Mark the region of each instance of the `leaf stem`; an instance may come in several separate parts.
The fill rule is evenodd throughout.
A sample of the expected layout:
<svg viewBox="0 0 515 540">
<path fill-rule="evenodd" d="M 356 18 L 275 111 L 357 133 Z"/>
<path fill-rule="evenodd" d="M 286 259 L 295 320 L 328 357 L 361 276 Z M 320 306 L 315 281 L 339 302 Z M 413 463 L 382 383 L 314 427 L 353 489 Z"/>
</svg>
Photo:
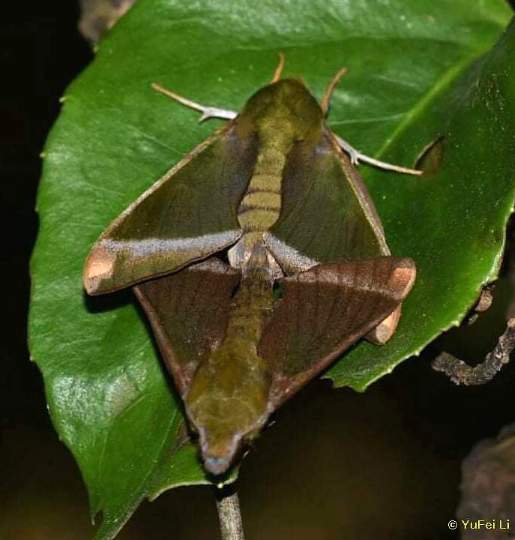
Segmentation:
<svg viewBox="0 0 515 540">
<path fill-rule="evenodd" d="M 221 537 L 222 540 L 244 540 L 244 533 L 238 495 L 235 487 L 233 485 L 220 488 L 216 488 L 216 501 L 219 520 Z"/>
</svg>

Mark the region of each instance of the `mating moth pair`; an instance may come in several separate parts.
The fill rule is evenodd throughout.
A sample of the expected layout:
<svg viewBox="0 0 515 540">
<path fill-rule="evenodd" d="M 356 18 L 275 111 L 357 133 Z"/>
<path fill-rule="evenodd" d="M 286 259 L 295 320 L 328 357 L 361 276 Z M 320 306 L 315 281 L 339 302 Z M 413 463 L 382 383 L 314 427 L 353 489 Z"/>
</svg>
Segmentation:
<svg viewBox="0 0 515 540">
<path fill-rule="evenodd" d="M 271 83 L 257 91 L 246 103 L 241 113 L 205 107 L 155 85 L 156 89 L 203 113 L 203 118 L 216 117 L 228 119 L 227 124 L 195 149 L 134 202 L 103 233 L 90 252 L 84 270 L 84 287 L 93 296 L 132 286 L 149 319 L 164 360 L 182 398 L 191 427 L 197 432 L 204 464 L 209 473 L 220 474 L 228 469 L 242 447 L 262 430 L 271 413 L 361 337 L 383 344 L 392 336 L 399 320 L 401 305 L 414 283 L 416 271 L 413 260 L 391 256 L 377 211 L 355 166 L 359 160 L 396 171 L 419 174 L 412 170 L 381 163 L 358 152 L 328 129 L 325 120 L 332 92 L 344 70 L 335 75 L 319 105 L 302 82 L 294 79 L 281 79 L 283 56 Z"/>
</svg>

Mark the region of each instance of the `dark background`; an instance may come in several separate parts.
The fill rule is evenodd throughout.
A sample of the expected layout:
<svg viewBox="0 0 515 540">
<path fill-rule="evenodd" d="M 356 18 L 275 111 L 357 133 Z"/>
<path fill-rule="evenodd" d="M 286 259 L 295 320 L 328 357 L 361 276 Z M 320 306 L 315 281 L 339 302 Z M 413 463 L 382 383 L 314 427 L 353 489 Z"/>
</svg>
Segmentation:
<svg viewBox="0 0 515 540">
<path fill-rule="evenodd" d="M 297 539 L 442 539 L 455 537 L 446 527 L 459 502 L 460 462 L 481 438 L 495 436 L 501 427 L 513 421 L 515 398 L 511 389 L 515 376 L 515 366 L 509 367 L 491 383 L 481 388 L 457 388 L 429 367 L 434 348 L 398 368 L 362 395 L 348 390 L 331 390 L 327 381 L 312 384 L 277 415 L 275 424 L 264 434 L 243 464 L 239 486 L 248 539 L 282 539 L 290 535 Z M 48 418 L 42 381 L 35 365 L 30 363 L 26 340 L 27 312 L 30 292 L 29 261 L 38 226 L 34 205 L 42 165 L 39 156 L 47 133 L 59 111 L 59 99 L 67 85 L 93 58 L 89 46 L 77 31 L 78 5 L 69 2 L 10 3 L 0 22 L 0 48 L 2 77 L 0 111 L 0 221 L 3 233 L 0 263 L 3 323 L 0 344 L 0 540 L 70 540 L 91 538 L 93 531 L 89 523 L 86 491 L 71 455 L 59 441 Z M 144 503 L 121 534 L 120 539 L 175 539 L 217 538 L 216 513 L 210 487 L 191 487 L 170 491 L 153 504 Z M 511 293 L 505 284 L 498 288 L 496 306 L 471 332 L 446 336 L 445 345 L 468 360 L 479 361 L 494 344 L 503 327 L 502 317 Z"/>
</svg>

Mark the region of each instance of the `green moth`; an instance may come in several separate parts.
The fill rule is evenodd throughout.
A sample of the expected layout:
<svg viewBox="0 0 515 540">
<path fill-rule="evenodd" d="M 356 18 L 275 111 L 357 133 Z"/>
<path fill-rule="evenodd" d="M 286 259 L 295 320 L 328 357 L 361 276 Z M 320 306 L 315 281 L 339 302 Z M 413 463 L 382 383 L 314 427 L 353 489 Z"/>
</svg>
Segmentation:
<svg viewBox="0 0 515 540">
<path fill-rule="evenodd" d="M 336 74 L 319 104 L 300 80 L 282 79 L 283 55 L 271 83 L 254 93 L 240 113 L 205 107 L 155 85 L 157 90 L 203 113 L 202 119 L 211 117 L 226 118 L 228 123 L 190 153 L 125 210 L 103 233 L 89 254 L 84 271 L 84 287 L 90 295 L 107 293 L 131 286 L 148 317 L 165 362 L 182 397 L 191 427 L 197 432 L 205 469 L 214 474 L 225 473 L 246 443 L 259 434 L 272 412 L 324 369 L 346 349 L 363 336 L 376 343 L 384 343 L 393 335 L 399 319 L 401 304 L 413 285 L 416 272 L 413 260 L 391 256 L 378 214 L 355 165 L 359 160 L 396 171 L 416 174 L 420 172 L 379 162 L 360 153 L 330 131 L 325 122 L 332 92 L 345 70 Z"/>
</svg>

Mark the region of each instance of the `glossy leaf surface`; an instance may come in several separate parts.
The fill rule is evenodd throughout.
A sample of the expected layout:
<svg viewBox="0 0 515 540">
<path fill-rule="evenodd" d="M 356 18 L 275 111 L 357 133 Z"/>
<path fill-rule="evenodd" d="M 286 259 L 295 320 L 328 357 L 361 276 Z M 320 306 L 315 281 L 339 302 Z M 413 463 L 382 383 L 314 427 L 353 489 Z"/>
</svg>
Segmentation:
<svg viewBox="0 0 515 540">
<path fill-rule="evenodd" d="M 183 444 L 182 417 L 146 325 L 128 293 L 88 301 L 83 294 L 81 279 L 83 261 L 95 239 L 111 220 L 185 154 L 214 131 L 217 121 L 198 126 L 196 114 L 155 94 L 149 85 L 156 81 L 200 102 L 237 110 L 256 89 L 269 81 L 280 51 L 286 52 L 286 75 L 301 75 L 317 97 L 337 69 L 346 64 L 350 71 L 335 94 L 329 123 L 335 131 L 367 154 L 410 166 L 427 143 L 445 134 L 443 163 L 435 176 L 418 179 L 361 168 L 382 219 L 393 255 L 413 257 L 420 276 L 405 308 L 398 335 L 383 348 L 362 343 L 328 372 L 337 384 L 362 389 L 429 342 L 437 333 L 458 321 L 475 298 L 482 283 L 494 277 L 503 242 L 504 226 L 513 203 L 513 126 L 515 95 L 513 70 L 514 32 L 507 34 L 491 54 L 482 58 L 499 38 L 511 15 L 505 2 L 422 0 L 417 2 L 367 0 L 352 3 L 311 0 L 281 3 L 235 1 L 186 3 L 173 0 L 141 0 L 101 44 L 94 63 L 66 90 L 63 111 L 49 138 L 45 152 L 43 179 L 39 196 L 40 233 L 32 263 L 34 291 L 30 325 L 32 355 L 43 372 L 51 415 L 59 435 L 76 456 L 90 493 L 92 513 L 104 512 L 98 539 L 112 538 L 142 499 L 174 486 L 207 482 L 191 445 Z"/>
</svg>

